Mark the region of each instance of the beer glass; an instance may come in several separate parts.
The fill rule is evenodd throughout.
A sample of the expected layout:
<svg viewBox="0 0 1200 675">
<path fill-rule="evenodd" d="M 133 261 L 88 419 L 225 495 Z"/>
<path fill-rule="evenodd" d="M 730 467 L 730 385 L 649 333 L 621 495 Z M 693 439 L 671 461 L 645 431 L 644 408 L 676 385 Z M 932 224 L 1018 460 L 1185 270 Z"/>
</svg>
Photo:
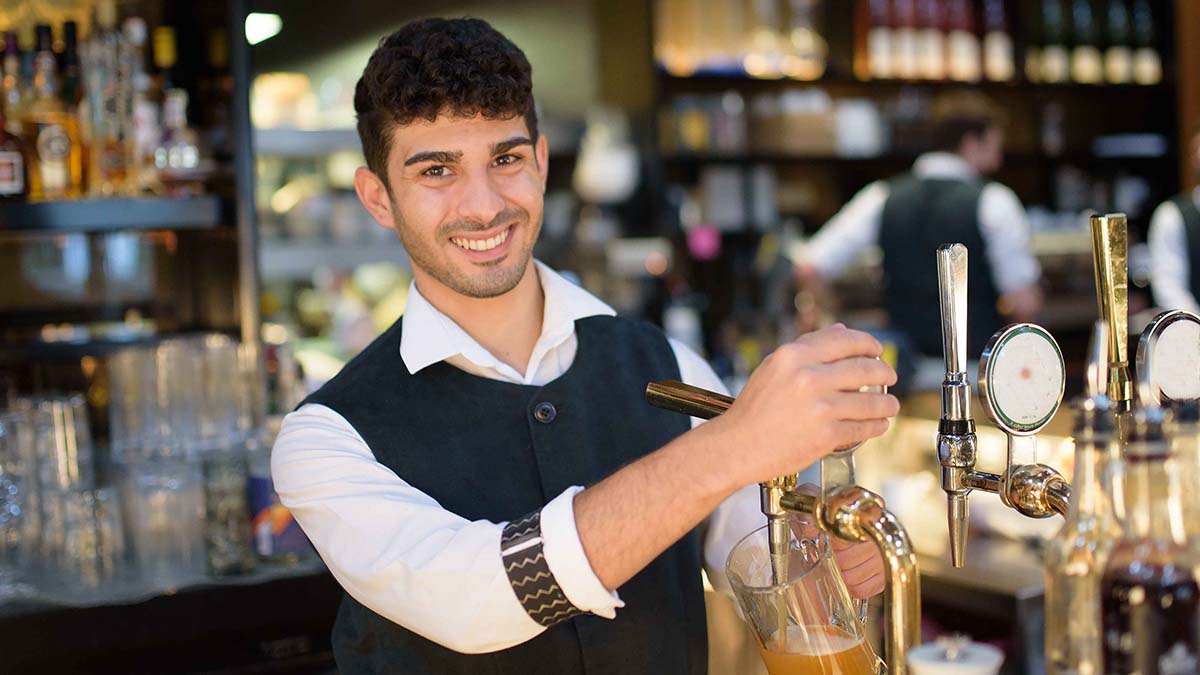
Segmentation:
<svg viewBox="0 0 1200 675">
<path fill-rule="evenodd" d="M 811 526 L 794 521 L 787 553 L 786 584 L 773 583 L 768 528 L 760 528 L 741 540 L 730 553 L 725 569 L 743 615 L 754 631 L 767 671 L 772 675 L 879 675 L 886 671 L 884 665 L 872 650 L 835 562 L 826 536 Z"/>
</svg>

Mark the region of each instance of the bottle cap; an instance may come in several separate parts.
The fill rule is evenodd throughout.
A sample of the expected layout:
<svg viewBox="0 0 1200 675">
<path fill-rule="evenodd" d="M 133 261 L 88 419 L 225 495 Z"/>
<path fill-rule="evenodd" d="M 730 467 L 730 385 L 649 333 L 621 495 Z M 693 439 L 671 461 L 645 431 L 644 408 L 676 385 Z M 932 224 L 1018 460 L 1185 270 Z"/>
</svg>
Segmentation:
<svg viewBox="0 0 1200 675">
<path fill-rule="evenodd" d="M 117 23 L 117 8 L 115 0 L 99 0 L 96 6 L 97 24 L 106 29 L 114 29 Z"/>
<path fill-rule="evenodd" d="M 167 26 L 156 26 L 153 31 L 152 37 L 153 41 L 154 61 L 155 66 L 161 69 L 171 68 L 176 64 L 177 54 L 174 28 Z"/>
<path fill-rule="evenodd" d="M 38 24 L 35 28 L 35 35 L 36 51 L 41 52 L 53 52 L 53 39 L 51 26 L 47 24 Z"/>
</svg>

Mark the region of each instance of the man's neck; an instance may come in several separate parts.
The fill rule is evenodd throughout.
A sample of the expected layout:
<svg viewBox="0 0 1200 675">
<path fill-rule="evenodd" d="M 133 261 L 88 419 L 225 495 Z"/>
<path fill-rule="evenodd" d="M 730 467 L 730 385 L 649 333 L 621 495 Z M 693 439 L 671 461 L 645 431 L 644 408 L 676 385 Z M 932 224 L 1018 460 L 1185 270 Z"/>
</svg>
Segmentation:
<svg viewBox="0 0 1200 675">
<path fill-rule="evenodd" d="M 505 294 L 491 298 L 472 298 L 453 291 L 417 270 L 413 271 L 418 289 L 429 303 L 456 323 L 472 338 L 494 356 L 520 373 L 525 373 L 534 348 L 541 334 L 544 305 L 544 296 L 539 275 L 535 264 L 531 259 L 518 285 Z"/>
</svg>

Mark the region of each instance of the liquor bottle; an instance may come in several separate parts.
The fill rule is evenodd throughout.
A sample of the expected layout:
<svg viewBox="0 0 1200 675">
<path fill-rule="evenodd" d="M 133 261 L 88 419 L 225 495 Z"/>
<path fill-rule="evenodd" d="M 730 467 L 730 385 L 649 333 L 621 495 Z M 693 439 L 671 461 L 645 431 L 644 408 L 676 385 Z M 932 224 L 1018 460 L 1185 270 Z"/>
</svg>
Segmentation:
<svg viewBox="0 0 1200 675">
<path fill-rule="evenodd" d="M 17 136 L 21 136 L 21 118 L 25 102 L 24 97 L 26 88 L 22 75 L 21 56 L 18 44 L 18 34 L 14 31 L 4 33 L 5 50 L 3 60 L 3 78 L 2 83 L 3 109 L 7 122 L 6 129 Z"/>
<path fill-rule="evenodd" d="M 1131 42 L 1130 20 L 1125 0 L 1109 0 L 1107 10 L 1107 46 L 1104 56 L 1105 79 L 1110 83 L 1121 84 L 1133 81 L 1133 53 L 1130 46 Z"/>
<path fill-rule="evenodd" d="M 917 29 L 917 19 L 916 0 L 894 0 L 891 4 L 891 12 L 892 76 L 899 79 L 912 80 L 918 78 Z"/>
<path fill-rule="evenodd" d="M 790 25 L 787 36 L 787 45 L 782 57 L 782 71 L 787 77 L 800 80 L 810 81 L 818 79 L 824 74 L 827 62 L 828 45 L 817 29 L 817 13 L 819 0 L 790 0 Z"/>
<path fill-rule="evenodd" d="M 1104 75 L 1103 58 L 1099 48 L 1099 30 L 1090 0 L 1072 0 L 1073 48 L 1071 54 L 1071 77 L 1075 82 L 1083 84 L 1096 84 L 1102 82 Z"/>
<path fill-rule="evenodd" d="M 1173 456 L 1178 465 L 1181 485 L 1188 486 L 1200 485 L 1200 400 L 1175 400 L 1170 403 L 1170 414 L 1167 419 L 1164 429 L 1170 443 Z M 1188 489 L 1183 494 L 1183 512 L 1184 522 L 1191 526 L 1200 526 L 1200 491 Z M 1200 544 L 1200 537 L 1193 536 L 1193 544 Z M 1200 534 L 1193 531 L 1193 535 Z"/>
<path fill-rule="evenodd" d="M 751 0 L 745 55 L 743 59 L 743 67 L 749 76 L 761 78 L 780 78 L 783 73 L 782 64 L 783 46 L 780 31 L 781 22 L 779 8 L 774 0 Z"/>
<path fill-rule="evenodd" d="M 982 62 L 979 39 L 975 31 L 974 12 L 970 0 L 948 0 L 947 7 L 948 24 L 947 47 L 947 73 L 951 80 L 966 82 L 978 82 L 982 75 Z"/>
<path fill-rule="evenodd" d="M 98 197 L 132 193 L 129 149 L 132 131 L 132 86 L 129 73 L 122 61 L 123 51 L 127 49 L 123 38 L 117 28 L 117 10 L 114 0 L 103 0 L 97 4 L 96 29 L 87 46 L 86 57 L 88 80 L 88 108 L 87 123 L 89 140 L 89 193 Z"/>
<path fill-rule="evenodd" d="M 895 77 L 893 35 L 889 5 L 889 0 L 863 0 L 868 4 L 869 14 L 869 24 L 867 36 L 867 48 L 869 71 L 869 78 L 878 79 L 889 79 Z"/>
<path fill-rule="evenodd" d="M 1063 10 L 1062 0 L 1042 0 L 1042 32 L 1043 42 L 1039 56 L 1040 74 L 1039 81 L 1047 83 L 1059 83 L 1066 82 L 1070 73 L 1070 59 L 1066 44 L 1066 25 Z"/>
<path fill-rule="evenodd" d="M 984 0 L 983 11 L 984 36 L 983 41 L 983 67 L 986 78 L 991 81 L 1004 82 L 1012 80 L 1015 74 L 1015 62 L 1013 41 L 1009 32 L 1005 8 L 1002 0 Z"/>
<path fill-rule="evenodd" d="M 1148 0 L 1134 0 L 1132 9 L 1133 33 L 1135 48 L 1133 55 L 1133 79 L 1139 85 L 1154 85 L 1161 82 L 1163 73 L 1162 61 L 1156 45 L 1156 34 L 1153 15 Z"/>
<path fill-rule="evenodd" d="M 185 89 L 171 88 L 166 91 L 163 110 L 163 130 L 162 139 L 155 151 L 155 165 L 164 193 L 170 196 L 184 196 L 198 194 L 201 190 L 201 159 L 196 132 L 187 125 L 188 94 Z"/>
<path fill-rule="evenodd" d="M 0 200 L 24 199 L 27 195 L 24 162 L 24 147 L 19 137 L 8 130 L 4 113 L 0 111 Z"/>
<path fill-rule="evenodd" d="M 921 79 L 932 80 L 943 80 L 946 76 L 946 41 L 942 23 L 943 7 L 941 0 L 918 0 L 917 65 L 918 75 Z"/>
<path fill-rule="evenodd" d="M 176 86 L 174 70 L 177 62 L 177 47 L 175 30 L 172 26 L 162 25 L 154 28 L 152 34 L 152 57 L 155 70 L 154 85 L 154 100 L 160 104 L 165 104 L 165 93 Z"/>
<path fill-rule="evenodd" d="M 62 100 L 56 70 L 57 63 L 52 47 L 52 33 L 49 25 L 41 24 L 36 27 L 36 48 L 32 98 L 25 109 L 21 127 L 27 154 L 30 201 L 78 198 L 83 191 L 83 154 L 78 121 L 73 111 L 68 111 Z"/>
<path fill-rule="evenodd" d="M 1163 411 L 1157 407 L 1137 410 L 1125 451 L 1126 479 L 1126 515 L 1121 537 L 1112 550 L 1101 584 L 1104 661 L 1102 672 L 1155 674 L 1196 673 L 1200 667 L 1200 590 L 1197 580 L 1198 559 L 1190 546 L 1182 512 L 1182 499 L 1177 463 L 1163 433 Z"/>
<path fill-rule="evenodd" d="M 132 90 L 132 138 L 129 144 L 129 157 L 128 161 L 133 179 L 133 191 L 139 193 L 157 193 L 161 191 L 155 167 L 154 152 L 161 139 L 160 106 L 154 99 L 152 78 L 145 68 L 146 58 L 147 26 L 143 19 L 137 16 L 126 18 L 121 28 L 126 47 L 122 57 L 129 71 Z"/>
<path fill-rule="evenodd" d="M 1118 492 L 1114 488 L 1120 469 L 1120 446 L 1109 399 L 1103 395 L 1082 400 L 1076 408 L 1074 468 L 1069 511 L 1062 529 L 1046 549 L 1045 636 L 1046 669 L 1049 674 L 1100 673 L 1102 659 L 1100 581 L 1113 546 L 1120 535 L 1120 528 L 1110 497 Z"/>
<path fill-rule="evenodd" d="M 61 96 L 68 110 L 76 110 L 83 97 L 82 73 L 78 47 L 77 24 L 73 21 L 68 21 L 63 24 L 63 37 L 64 45 L 61 60 L 60 72 L 61 76 Z"/>
</svg>

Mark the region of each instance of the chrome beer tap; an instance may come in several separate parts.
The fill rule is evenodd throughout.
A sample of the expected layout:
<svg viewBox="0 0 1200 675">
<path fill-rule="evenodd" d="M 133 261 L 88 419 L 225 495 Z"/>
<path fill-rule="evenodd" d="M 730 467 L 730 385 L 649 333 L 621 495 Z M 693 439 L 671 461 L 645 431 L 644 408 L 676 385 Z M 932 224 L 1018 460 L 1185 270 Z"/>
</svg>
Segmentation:
<svg viewBox="0 0 1200 675">
<path fill-rule="evenodd" d="M 789 541 L 787 515 L 791 512 L 813 514 L 816 525 L 827 534 L 849 541 L 871 541 L 879 548 L 888 572 L 885 587 L 886 624 L 885 649 L 890 674 L 905 675 L 908 671 L 905 654 L 919 642 L 920 612 L 920 595 L 916 553 L 907 532 L 878 495 L 854 484 L 854 457 L 855 446 L 834 451 L 823 459 L 821 465 L 821 491 L 815 495 L 796 490 L 797 475 L 793 474 L 774 478 L 761 484 L 763 510 L 770 524 L 781 523 L 769 529 L 772 555 Z M 709 420 L 727 410 L 735 399 L 675 381 L 650 382 L 645 390 L 648 402 L 657 407 Z M 780 570 L 773 567 L 773 574 L 778 575 Z"/>
<path fill-rule="evenodd" d="M 963 244 L 940 245 L 937 256 L 946 376 L 942 386 L 942 411 L 937 438 L 937 452 L 942 471 L 942 487 L 947 496 L 949 539 L 952 564 L 957 568 L 964 565 L 969 517 L 969 495 L 974 489 L 998 494 L 1004 504 L 1029 517 L 1040 518 L 1066 513 L 1069 499 L 1069 484 L 1056 470 L 1037 461 L 1036 434 L 1050 421 L 1061 404 L 1065 382 L 1065 367 L 1059 347 L 1051 335 L 1041 327 L 1027 323 L 1008 326 L 990 337 L 980 361 L 979 380 L 981 401 L 991 420 L 1009 436 L 1005 472 L 996 474 L 976 470 L 977 441 L 970 403 L 971 388 L 966 371 L 966 312 L 968 251 Z"/>
</svg>

